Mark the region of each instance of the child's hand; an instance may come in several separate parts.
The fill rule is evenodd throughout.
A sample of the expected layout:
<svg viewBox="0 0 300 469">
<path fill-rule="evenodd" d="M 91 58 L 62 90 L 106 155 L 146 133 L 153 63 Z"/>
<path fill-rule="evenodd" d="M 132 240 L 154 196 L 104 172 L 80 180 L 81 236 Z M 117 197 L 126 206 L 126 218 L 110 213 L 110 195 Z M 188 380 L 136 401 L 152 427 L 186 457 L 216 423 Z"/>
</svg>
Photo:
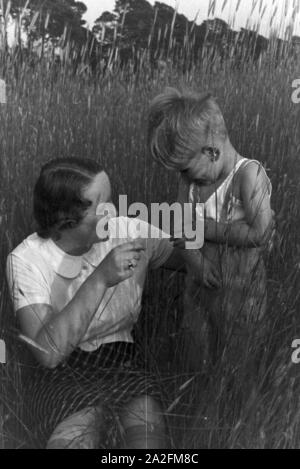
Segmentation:
<svg viewBox="0 0 300 469">
<path fill-rule="evenodd" d="M 185 245 L 186 239 L 184 238 L 175 238 L 171 236 L 170 239 L 170 240 L 173 244 L 174 248 L 181 249 L 185 250 Z"/>
<path fill-rule="evenodd" d="M 206 258 L 207 257 L 202 256 L 203 261 L 201 263 L 196 269 L 195 266 L 189 265 L 188 270 L 192 274 L 193 280 L 196 284 L 202 285 L 210 289 L 215 289 L 221 287 L 221 277 L 219 271 L 213 262 Z"/>
<path fill-rule="evenodd" d="M 200 252 L 202 251 L 197 251 L 200 258 L 198 257 L 196 262 L 195 254 L 195 250 L 186 250 L 186 238 L 179 238 L 171 237 L 170 240 L 172 241 L 175 248 L 180 249 L 184 251 L 184 256 L 186 263 L 188 267 L 188 271 L 192 274 L 193 280 L 196 283 L 203 285 L 208 288 L 212 289 L 221 287 L 221 279 L 219 271 L 215 265 Z"/>
<path fill-rule="evenodd" d="M 171 235 L 170 240 L 173 244 L 174 248 L 181 249 L 187 249 L 187 244 L 185 243 L 192 243 L 196 241 L 197 243 L 197 237 L 195 236 L 191 238 L 187 238 L 183 236 L 184 237 L 179 238 L 172 236 Z M 193 247 L 192 249 L 194 249 Z"/>
</svg>

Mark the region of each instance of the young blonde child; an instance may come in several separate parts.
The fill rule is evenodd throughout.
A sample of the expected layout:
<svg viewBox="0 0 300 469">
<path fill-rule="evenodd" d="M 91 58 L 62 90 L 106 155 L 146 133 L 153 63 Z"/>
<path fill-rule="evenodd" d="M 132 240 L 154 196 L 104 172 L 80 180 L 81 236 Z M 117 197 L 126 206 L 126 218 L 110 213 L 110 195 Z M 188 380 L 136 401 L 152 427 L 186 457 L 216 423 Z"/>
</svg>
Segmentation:
<svg viewBox="0 0 300 469">
<path fill-rule="evenodd" d="M 183 326 L 184 360 L 190 371 L 200 371 L 209 361 L 213 361 L 224 346 L 230 347 L 234 358 L 238 357 L 252 331 L 259 335 L 262 331 L 259 324 L 266 311 L 266 274 L 262 255 L 262 251 L 272 231 L 273 219 L 270 204 L 271 184 L 260 162 L 242 157 L 231 144 L 222 113 L 215 99 L 209 93 L 198 95 L 190 93 L 181 93 L 175 89 L 169 88 L 154 99 L 150 106 L 148 126 L 148 142 L 151 155 L 166 167 L 180 172 L 178 200 L 182 203 L 193 202 L 195 217 L 197 217 L 196 203 L 203 203 L 205 215 L 204 230 L 205 242 L 201 251 L 184 250 L 187 268 Z M 194 264 L 200 260 L 203 266 L 202 279 L 196 272 Z M 182 244 L 177 240 L 177 247 Z"/>
</svg>

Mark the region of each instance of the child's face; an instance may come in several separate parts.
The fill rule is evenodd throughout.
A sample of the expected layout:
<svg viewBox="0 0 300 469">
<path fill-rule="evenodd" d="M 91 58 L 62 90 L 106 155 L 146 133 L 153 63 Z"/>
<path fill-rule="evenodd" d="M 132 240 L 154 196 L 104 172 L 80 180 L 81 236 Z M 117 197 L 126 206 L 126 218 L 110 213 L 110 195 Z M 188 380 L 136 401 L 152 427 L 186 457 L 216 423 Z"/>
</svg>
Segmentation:
<svg viewBox="0 0 300 469">
<path fill-rule="evenodd" d="M 202 185 L 209 185 L 214 183 L 218 179 L 222 169 L 221 156 L 213 158 L 211 153 L 207 150 L 203 150 L 208 147 L 202 147 L 199 151 L 195 152 L 194 156 L 190 158 L 184 168 L 180 171 L 189 181 L 193 181 L 197 182 Z"/>
</svg>

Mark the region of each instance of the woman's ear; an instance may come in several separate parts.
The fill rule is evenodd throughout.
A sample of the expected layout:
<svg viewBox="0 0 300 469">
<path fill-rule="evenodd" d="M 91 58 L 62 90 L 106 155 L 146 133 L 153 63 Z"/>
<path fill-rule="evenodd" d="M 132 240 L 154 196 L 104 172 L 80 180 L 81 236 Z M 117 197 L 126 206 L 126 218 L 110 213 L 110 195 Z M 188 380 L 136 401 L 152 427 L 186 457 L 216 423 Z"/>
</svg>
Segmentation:
<svg viewBox="0 0 300 469">
<path fill-rule="evenodd" d="M 75 219 L 70 218 L 66 218 L 61 220 L 56 224 L 57 229 L 60 231 L 68 229 L 72 229 L 76 227 L 78 223 L 79 222 Z"/>
<path fill-rule="evenodd" d="M 66 226 L 67 228 L 71 229 L 76 227 L 78 223 L 76 220 L 72 219 L 68 220 L 67 219 Z"/>
</svg>

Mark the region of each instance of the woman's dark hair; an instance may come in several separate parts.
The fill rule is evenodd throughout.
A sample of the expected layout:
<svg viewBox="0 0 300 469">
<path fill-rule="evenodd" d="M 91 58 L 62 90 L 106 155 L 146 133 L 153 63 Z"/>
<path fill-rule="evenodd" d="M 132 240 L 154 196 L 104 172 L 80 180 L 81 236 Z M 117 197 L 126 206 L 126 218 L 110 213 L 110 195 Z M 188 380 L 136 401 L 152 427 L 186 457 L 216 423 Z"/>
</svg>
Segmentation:
<svg viewBox="0 0 300 469">
<path fill-rule="evenodd" d="M 91 159 L 69 158 L 58 158 L 50 161 L 43 166 L 34 188 L 33 201 L 33 205 L 34 217 L 38 225 L 37 232 L 40 237 L 45 238 L 52 236 L 58 240 L 61 230 L 80 223 L 84 215 L 85 210 L 91 205 L 90 201 L 84 199 L 82 195 L 84 189 L 93 179 L 103 169 L 99 163 Z"/>
</svg>

